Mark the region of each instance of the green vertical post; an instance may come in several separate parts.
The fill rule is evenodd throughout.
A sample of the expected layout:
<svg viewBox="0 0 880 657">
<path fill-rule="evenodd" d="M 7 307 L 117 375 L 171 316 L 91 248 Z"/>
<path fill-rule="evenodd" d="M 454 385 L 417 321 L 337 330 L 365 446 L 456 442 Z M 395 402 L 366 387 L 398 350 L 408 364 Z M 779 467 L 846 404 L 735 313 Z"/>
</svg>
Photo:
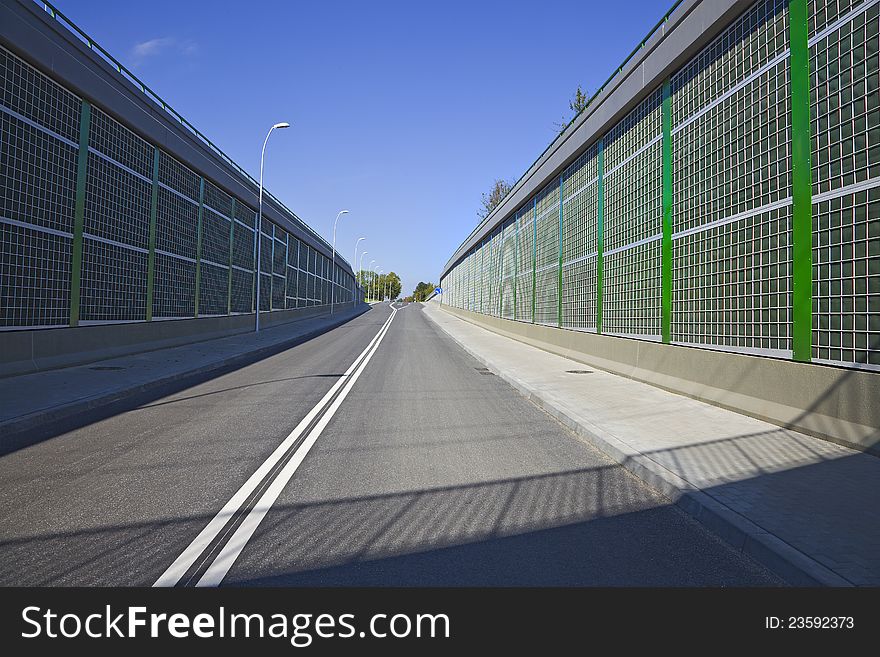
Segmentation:
<svg viewBox="0 0 880 657">
<path fill-rule="evenodd" d="M 811 361 L 812 349 L 812 206 L 809 57 L 807 0 L 789 0 L 791 88 L 792 180 L 792 348 L 794 360 L 806 362 Z"/>
<path fill-rule="evenodd" d="M 515 229 L 514 232 L 514 261 L 513 284 L 513 319 L 517 320 L 517 289 L 518 267 L 518 241 L 519 219 L 517 215 L 514 222 Z"/>
<path fill-rule="evenodd" d="M 231 206 L 229 240 L 228 267 L 227 296 L 227 314 L 231 314 L 231 300 L 232 290 L 233 268 L 234 232 L 236 208 L 236 198 L 233 196 Z"/>
<path fill-rule="evenodd" d="M 531 322 L 535 324 L 536 306 L 536 256 L 537 234 L 537 212 L 536 207 L 537 195 L 533 199 L 533 252 L 532 256 L 533 266 L 533 283 L 532 287 Z"/>
<path fill-rule="evenodd" d="M 159 188 L 158 178 L 159 172 L 160 153 L 159 149 L 154 147 L 153 162 L 150 218 L 148 245 L 147 295 L 146 312 L 146 321 L 152 321 L 153 317 L 154 284 L 155 276 L 155 255 L 157 235 L 158 192 Z"/>
<path fill-rule="evenodd" d="M 561 328 L 562 324 L 562 307 L 563 257 L 563 206 L 564 184 L 563 174 L 559 176 L 559 211 L 558 246 L 558 270 L 557 293 L 557 326 Z"/>
<path fill-rule="evenodd" d="M 663 83 L 662 92 L 662 229 L 661 254 L 661 335 L 663 343 L 669 344 L 671 340 L 672 276 L 672 166 L 671 143 L 671 85 L 668 79 Z"/>
<path fill-rule="evenodd" d="M 80 318 L 81 280 L 83 249 L 84 214 L 86 185 L 91 107 L 88 101 L 83 100 L 81 109 L 75 197 L 74 226 L 73 235 L 72 252 L 69 323 L 71 327 L 78 326 Z"/>
<path fill-rule="evenodd" d="M 481 244 L 480 249 L 481 258 L 480 271 L 480 308 L 479 312 L 482 313 L 483 311 L 483 289 L 485 285 L 485 244 Z"/>
<path fill-rule="evenodd" d="M 204 196 L 205 182 L 203 176 L 200 179 L 199 204 L 197 226 L 197 241 L 196 264 L 195 289 L 194 317 L 199 317 L 199 312 L 200 289 L 201 267 L 202 243 L 204 203 Z"/>
<path fill-rule="evenodd" d="M 498 244 L 499 255 L 498 259 L 499 275 L 498 282 L 499 304 L 499 317 L 503 317 L 503 276 L 504 250 L 505 229 L 503 225 L 499 234 L 500 238 Z"/>
<path fill-rule="evenodd" d="M 285 250 L 284 267 L 285 289 L 284 309 L 287 309 L 287 299 L 290 294 L 289 277 L 289 265 L 290 234 L 285 231 Z"/>
<path fill-rule="evenodd" d="M 597 334 L 602 334 L 603 304 L 604 255 L 604 183 L 603 179 L 604 173 L 604 139 L 599 139 L 598 148 L 597 166 L 598 170 L 597 211 L 597 276 L 596 307 L 597 311 L 596 320 L 596 326 Z"/>
</svg>

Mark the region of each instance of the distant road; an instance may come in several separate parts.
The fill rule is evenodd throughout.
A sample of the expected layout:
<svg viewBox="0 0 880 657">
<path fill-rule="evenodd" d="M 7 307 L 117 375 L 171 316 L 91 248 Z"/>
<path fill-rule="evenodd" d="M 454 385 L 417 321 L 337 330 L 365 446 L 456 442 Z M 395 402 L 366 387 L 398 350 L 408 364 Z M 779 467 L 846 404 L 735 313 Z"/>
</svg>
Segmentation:
<svg viewBox="0 0 880 657">
<path fill-rule="evenodd" d="M 781 583 L 755 563 L 731 549 L 652 490 L 577 438 L 476 362 L 423 315 L 421 304 L 379 304 L 349 323 L 308 342 L 244 368 L 0 458 L 0 584 L 14 585 L 777 585 Z"/>
</svg>

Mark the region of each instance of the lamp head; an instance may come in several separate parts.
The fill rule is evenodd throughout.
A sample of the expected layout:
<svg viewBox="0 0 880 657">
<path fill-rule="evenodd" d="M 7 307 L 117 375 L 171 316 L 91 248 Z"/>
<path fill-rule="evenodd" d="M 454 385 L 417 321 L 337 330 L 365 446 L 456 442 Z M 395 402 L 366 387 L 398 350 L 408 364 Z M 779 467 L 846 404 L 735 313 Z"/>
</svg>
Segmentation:
<svg viewBox="0 0 880 657">
<path fill-rule="evenodd" d="M 287 122 L 278 122 L 280 123 L 276 123 L 273 127 L 273 129 L 278 129 L 289 128 L 290 126 L 291 125 Z"/>
</svg>

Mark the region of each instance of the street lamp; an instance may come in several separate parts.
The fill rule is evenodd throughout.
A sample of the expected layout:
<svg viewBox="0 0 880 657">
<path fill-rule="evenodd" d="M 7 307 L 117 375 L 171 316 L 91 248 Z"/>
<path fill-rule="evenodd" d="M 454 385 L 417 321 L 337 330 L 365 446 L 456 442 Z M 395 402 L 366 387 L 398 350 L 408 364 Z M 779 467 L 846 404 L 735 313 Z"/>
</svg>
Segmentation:
<svg viewBox="0 0 880 657">
<path fill-rule="evenodd" d="M 375 271 L 373 267 L 373 263 L 375 263 L 375 259 L 371 260 L 368 266 L 368 270 L 375 274 Z M 371 276 L 370 285 L 367 287 L 371 290 L 375 289 L 374 288 L 374 281 L 372 277 Z"/>
<path fill-rule="evenodd" d="M 354 259 L 352 260 L 351 265 L 354 270 L 354 268 L 356 264 L 358 260 L 358 258 L 357 251 L 359 243 L 365 239 L 367 238 L 363 237 L 359 237 L 356 243 Z M 352 295 L 354 294 L 354 290 L 352 290 Z"/>
<path fill-rule="evenodd" d="M 363 272 L 362 263 L 364 256 L 369 252 L 365 251 L 361 253 L 361 255 L 359 260 L 358 271 L 361 277 L 361 282 L 366 283 L 364 279 Z M 365 294 L 366 292 L 366 288 L 364 288 Z"/>
<path fill-rule="evenodd" d="M 268 132 L 265 139 L 262 147 L 260 165 L 259 196 L 259 207 L 256 230 L 255 245 L 255 269 L 256 273 L 255 300 L 255 332 L 259 332 L 260 326 L 259 316 L 260 310 L 260 286 L 261 272 L 260 268 L 261 248 L 261 230 L 262 208 L 263 186 L 263 173 L 264 157 L 267 143 L 270 135 L 276 129 L 290 128 L 290 124 L 286 122 L 280 122 L 273 125 Z"/>
<path fill-rule="evenodd" d="M 332 316 L 335 299 L 336 276 L 335 269 L 335 253 L 336 227 L 340 216 L 349 212 L 348 210 L 342 210 L 338 213 L 334 222 L 333 235 L 333 243 L 332 248 L 333 250 L 331 272 L 330 274 L 331 278 L 331 306 L 330 313 Z"/>
</svg>

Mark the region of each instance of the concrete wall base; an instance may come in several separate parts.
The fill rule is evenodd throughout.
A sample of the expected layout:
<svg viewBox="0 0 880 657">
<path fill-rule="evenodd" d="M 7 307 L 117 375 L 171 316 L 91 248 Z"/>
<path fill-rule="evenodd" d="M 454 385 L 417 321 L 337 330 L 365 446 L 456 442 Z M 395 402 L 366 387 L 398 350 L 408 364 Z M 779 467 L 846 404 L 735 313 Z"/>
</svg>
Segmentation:
<svg viewBox="0 0 880 657">
<path fill-rule="evenodd" d="M 254 314 L 237 315 L 142 322 L 0 332 L 0 377 L 10 376 L 88 363 L 115 357 L 204 341 L 254 330 Z M 329 305 L 261 312 L 261 327 L 266 328 L 303 319 L 329 314 Z M 335 313 L 353 308 L 358 302 L 348 302 L 335 304 Z"/>
<path fill-rule="evenodd" d="M 880 455 L 880 373 L 816 364 L 630 339 L 527 323 L 484 315 L 443 305 L 443 310 L 496 333 L 591 366 L 755 417 L 785 427 L 853 448 Z"/>
</svg>

